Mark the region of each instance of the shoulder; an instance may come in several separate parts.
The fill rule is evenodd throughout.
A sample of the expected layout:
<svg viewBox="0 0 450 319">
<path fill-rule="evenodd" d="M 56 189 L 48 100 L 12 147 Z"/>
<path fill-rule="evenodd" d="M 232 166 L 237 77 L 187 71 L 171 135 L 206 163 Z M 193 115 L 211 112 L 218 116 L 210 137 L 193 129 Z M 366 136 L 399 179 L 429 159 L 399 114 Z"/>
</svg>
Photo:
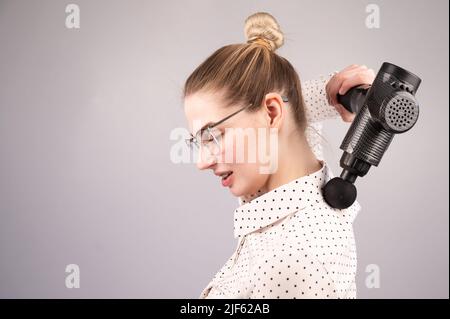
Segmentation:
<svg viewBox="0 0 450 319">
<path fill-rule="evenodd" d="M 262 298 L 316 298 L 337 298 L 346 294 L 352 286 L 356 273 L 356 252 L 351 219 L 349 211 L 337 210 L 326 205 L 322 206 L 317 204 L 296 212 L 262 234 L 251 236 L 252 259 L 250 273 L 252 296 Z"/>
</svg>

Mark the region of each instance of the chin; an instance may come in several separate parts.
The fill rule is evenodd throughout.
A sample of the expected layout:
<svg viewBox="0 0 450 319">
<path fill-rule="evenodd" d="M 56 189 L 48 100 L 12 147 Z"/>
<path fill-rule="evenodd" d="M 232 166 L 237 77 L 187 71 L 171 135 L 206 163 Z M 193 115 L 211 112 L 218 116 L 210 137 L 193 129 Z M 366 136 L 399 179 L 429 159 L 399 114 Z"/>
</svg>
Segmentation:
<svg viewBox="0 0 450 319">
<path fill-rule="evenodd" d="M 267 181 L 267 177 L 264 177 L 259 174 L 255 176 L 240 176 L 240 179 L 236 178 L 237 176 L 236 171 L 234 171 L 235 177 L 234 181 L 229 187 L 230 191 L 233 195 L 237 197 L 255 195 L 257 191 L 261 189 Z"/>
<path fill-rule="evenodd" d="M 232 184 L 230 187 L 230 191 L 234 196 L 238 197 L 245 196 L 249 196 L 257 193 L 257 192 L 259 188 L 254 189 L 254 187 L 244 187 L 241 185 Z"/>
<path fill-rule="evenodd" d="M 238 197 L 244 196 L 243 195 L 244 192 L 240 191 L 236 185 L 232 184 L 229 188 L 231 193 L 235 196 Z"/>
<path fill-rule="evenodd" d="M 233 184 L 232 183 L 229 187 L 230 192 L 235 196 L 238 197 L 245 196 L 247 193 L 245 185 L 241 185 L 235 181 L 234 179 Z"/>
</svg>

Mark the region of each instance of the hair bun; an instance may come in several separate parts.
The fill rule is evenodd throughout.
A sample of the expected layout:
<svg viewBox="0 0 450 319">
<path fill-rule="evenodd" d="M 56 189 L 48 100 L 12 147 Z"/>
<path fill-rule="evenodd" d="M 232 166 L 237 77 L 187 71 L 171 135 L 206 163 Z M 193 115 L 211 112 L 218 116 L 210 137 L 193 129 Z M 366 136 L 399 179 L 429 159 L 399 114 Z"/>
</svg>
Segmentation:
<svg viewBox="0 0 450 319">
<path fill-rule="evenodd" d="M 252 43 L 259 39 L 263 40 L 270 44 L 271 50 L 274 51 L 283 45 L 284 41 L 284 36 L 278 23 L 274 17 L 270 14 L 265 12 L 258 12 L 251 15 L 245 20 L 245 27 L 244 29 L 247 40 L 247 43 Z"/>
</svg>

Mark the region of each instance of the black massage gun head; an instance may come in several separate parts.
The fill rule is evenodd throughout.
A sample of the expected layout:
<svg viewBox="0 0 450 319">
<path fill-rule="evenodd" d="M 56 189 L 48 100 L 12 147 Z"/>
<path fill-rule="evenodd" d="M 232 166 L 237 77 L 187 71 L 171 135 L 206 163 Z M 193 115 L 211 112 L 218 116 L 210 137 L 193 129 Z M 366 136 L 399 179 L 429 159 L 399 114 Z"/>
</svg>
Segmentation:
<svg viewBox="0 0 450 319">
<path fill-rule="evenodd" d="M 357 195 L 357 190 L 353 183 L 345 180 L 340 177 L 335 177 L 329 181 L 322 189 L 323 197 L 328 204 L 332 207 L 340 209 L 345 209 L 352 205 L 356 199 Z"/>
</svg>

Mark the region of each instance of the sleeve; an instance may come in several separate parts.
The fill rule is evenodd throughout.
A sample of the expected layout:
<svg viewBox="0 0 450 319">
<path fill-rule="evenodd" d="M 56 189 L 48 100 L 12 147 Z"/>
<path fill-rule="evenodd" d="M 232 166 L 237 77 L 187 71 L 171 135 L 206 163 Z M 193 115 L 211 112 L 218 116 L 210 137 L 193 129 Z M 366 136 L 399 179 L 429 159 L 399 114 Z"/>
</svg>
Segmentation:
<svg viewBox="0 0 450 319">
<path fill-rule="evenodd" d="M 251 289 L 250 298 L 256 298 L 261 299 L 265 298 L 272 299 L 299 299 L 304 298 L 315 299 L 338 298 L 338 293 L 335 285 L 324 266 L 315 258 L 307 257 L 310 255 L 292 251 L 291 255 L 283 254 L 273 259 L 273 255 L 253 267 L 251 274 L 250 283 Z"/>
<path fill-rule="evenodd" d="M 324 159 L 323 152 L 323 141 L 322 132 L 323 124 L 320 122 L 315 122 L 313 123 L 309 123 L 306 128 L 305 131 L 305 135 L 308 143 L 311 148 L 317 159 L 322 160 Z"/>
<path fill-rule="evenodd" d="M 320 76 L 320 78 L 315 80 L 304 81 L 302 84 L 302 91 L 303 99 L 305 103 L 305 113 L 306 119 L 308 123 L 319 122 L 328 119 L 332 119 L 340 117 L 340 115 L 334 107 L 328 103 L 328 100 L 326 94 L 326 84 L 336 72 L 328 74 L 327 76 Z"/>
<path fill-rule="evenodd" d="M 306 139 L 317 159 L 322 160 L 324 159 L 322 141 L 323 143 L 322 131 L 323 125 L 322 121 L 328 119 L 332 119 L 340 117 L 340 115 L 334 107 L 329 104 L 326 94 L 326 84 L 336 72 L 332 72 L 326 76 L 322 76 L 318 79 L 303 82 L 302 87 L 302 92 L 305 105 L 305 113 L 307 124 L 305 131 Z"/>
</svg>

